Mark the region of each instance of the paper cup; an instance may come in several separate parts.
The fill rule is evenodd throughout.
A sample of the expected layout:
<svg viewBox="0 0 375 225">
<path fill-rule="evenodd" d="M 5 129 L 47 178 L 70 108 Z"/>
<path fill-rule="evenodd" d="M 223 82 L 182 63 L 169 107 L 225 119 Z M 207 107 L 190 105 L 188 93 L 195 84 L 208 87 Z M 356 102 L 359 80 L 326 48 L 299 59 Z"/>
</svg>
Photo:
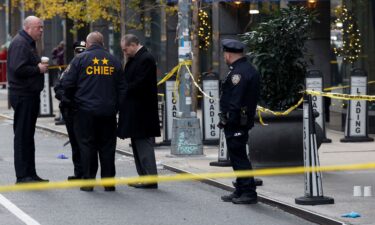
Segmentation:
<svg viewBox="0 0 375 225">
<path fill-rule="evenodd" d="M 49 60 L 49 58 L 44 56 L 42 57 L 41 58 L 41 63 L 48 64 Z"/>
<path fill-rule="evenodd" d="M 361 197 L 362 195 L 362 193 L 361 186 L 354 186 L 353 191 L 353 196 L 356 197 Z"/>
<path fill-rule="evenodd" d="M 371 197 L 372 195 L 372 187 L 370 186 L 364 186 L 364 197 Z"/>
</svg>

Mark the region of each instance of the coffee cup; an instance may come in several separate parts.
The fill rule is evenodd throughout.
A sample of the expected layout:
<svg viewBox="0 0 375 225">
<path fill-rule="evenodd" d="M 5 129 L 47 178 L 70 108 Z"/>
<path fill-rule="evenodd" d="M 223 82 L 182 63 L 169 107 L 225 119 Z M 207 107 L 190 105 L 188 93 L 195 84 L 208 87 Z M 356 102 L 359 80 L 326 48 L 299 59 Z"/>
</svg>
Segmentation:
<svg viewBox="0 0 375 225">
<path fill-rule="evenodd" d="M 49 58 L 44 56 L 42 57 L 41 58 L 41 63 L 46 64 L 48 64 L 49 60 Z"/>
</svg>

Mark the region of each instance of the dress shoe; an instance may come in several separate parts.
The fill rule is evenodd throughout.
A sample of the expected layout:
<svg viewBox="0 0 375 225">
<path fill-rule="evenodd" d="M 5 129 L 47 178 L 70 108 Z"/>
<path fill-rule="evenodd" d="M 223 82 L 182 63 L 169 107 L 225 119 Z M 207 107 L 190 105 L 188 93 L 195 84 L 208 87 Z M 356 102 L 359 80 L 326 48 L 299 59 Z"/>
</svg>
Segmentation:
<svg viewBox="0 0 375 225">
<path fill-rule="evenodd" d="M 262 180 L 258 178 L 254 178 L 255 186 L 262 186 L 263 184 L 263 180 Z"/>
<path fill-rule="evenodd" d="M 34 177 L 25 177 L 21 178 L 17 178 L 16 184 L 27 183 L 35 182 L 36 181 L 32 178 Z"/>
<path fill-rule="evenodd" d="M 251 195 L 244 193 L 246 194 L 242 194 L 240 197 L 234 198 L 232 199 L 232 203 L 237 204 L 256 204 L 257 202 L 257 196 L 252 194 L 249 194 Z"/>
<path fill-rule="evenodd" d="M 43 179 L 37 175 L 36 175 L 32 177 L 34 180 L 34 181 L 39 182 L 49 182 L 49 180 L 47 179 Z"/>
<path fill-rule="evenodd" d="M 92 187 L 80 187 L 80 190 L 83 191 L 87 192 L 91 192 L 95 189 Z"/>
<path fill-rule="evenodd" d="M 237 198 L 241 196 L 235 193 L 232 193 L 228 195 L 221 196 L 221 200 L 224 202 L 233 202 L 231 201 L 235 198 Z"/>
<path fill-rule="evenodd" d="M 104 187 L 104 190 L 107 192 L 114 192 L 116 190 L 115 186 L 106 186 L 108 187 Z"/>
<path fill-rule="evenodd" d="M 135 188 L 148 189 L 156 189 L 158 188 L 158 184 L 157 183 L 155 184 L 147 184 L 137 183 L 135 184 L 127 184 L 130 186 Z"/>
<path fill-rule="evenodd" d="M 82 179 L 82 177 L 73 175 L 74 176 L 68 176 L 67 180 L 77 180 Z"/>
</svg>

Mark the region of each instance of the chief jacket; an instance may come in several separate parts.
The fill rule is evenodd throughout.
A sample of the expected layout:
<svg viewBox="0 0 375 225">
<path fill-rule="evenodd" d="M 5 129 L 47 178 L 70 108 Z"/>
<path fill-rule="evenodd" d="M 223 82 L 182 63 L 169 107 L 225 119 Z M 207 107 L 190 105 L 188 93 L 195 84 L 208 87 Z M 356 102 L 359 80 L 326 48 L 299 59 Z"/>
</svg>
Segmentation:
<svg viewBox="0 0 375 225">
<path fill-rule="evenodd" d="M 117 113 L 119 104 L 118 100 L 124 92 L 124 81 L 120 61 L 112 55 L 100 45 L 94 44 L 83 52 L 75 56 L 64 72 L 61 80 L 62 92 L 62 101 L 68 101 L 67 104 L 74 103 L 75 108 L 92 114 L 96 116 L 113 116 Z"/>
</svg>

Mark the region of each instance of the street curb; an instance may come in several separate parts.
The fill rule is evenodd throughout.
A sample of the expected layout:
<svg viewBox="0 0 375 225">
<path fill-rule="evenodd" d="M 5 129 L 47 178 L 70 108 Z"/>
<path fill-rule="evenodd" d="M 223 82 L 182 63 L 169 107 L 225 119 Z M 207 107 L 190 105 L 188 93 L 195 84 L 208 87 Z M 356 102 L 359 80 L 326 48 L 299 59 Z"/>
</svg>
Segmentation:
<svg viewBox="0 0 375 225">
<path fill-rule="evenodd" d="M 315 223 L 323 225 L 346 225 L 346 223 L 339 221 L 311 211 L 294 206 L 284 202 L 279 201 L 263 195 L 258 195 L 258 200 L 263 203 L 271 206 L 276 207 L 288 213 L 292 214 L 309 221 Z M 200 180 L 200 182 L 228 191 L 233 192 L 234 188 L 230 186 L 215 180 L 206 178 L 208 179 Z M 66 132 L 59 131 L 39 124 L 39 126 L 37 123 L 36 128 L 60 135 L 69 136 Z M 166 164 L 162 164 L 164 168 L 176 173 L 195 174 L 188 171 L 183 170 Z M 123 155 L 133 157 L 133 153 L 120 149 L 116 149 L 116 152 Z M 0 114 L 0 116 L 6 119 L 13 120 L 13 118 L 3 114 Z"/>
</svg>

